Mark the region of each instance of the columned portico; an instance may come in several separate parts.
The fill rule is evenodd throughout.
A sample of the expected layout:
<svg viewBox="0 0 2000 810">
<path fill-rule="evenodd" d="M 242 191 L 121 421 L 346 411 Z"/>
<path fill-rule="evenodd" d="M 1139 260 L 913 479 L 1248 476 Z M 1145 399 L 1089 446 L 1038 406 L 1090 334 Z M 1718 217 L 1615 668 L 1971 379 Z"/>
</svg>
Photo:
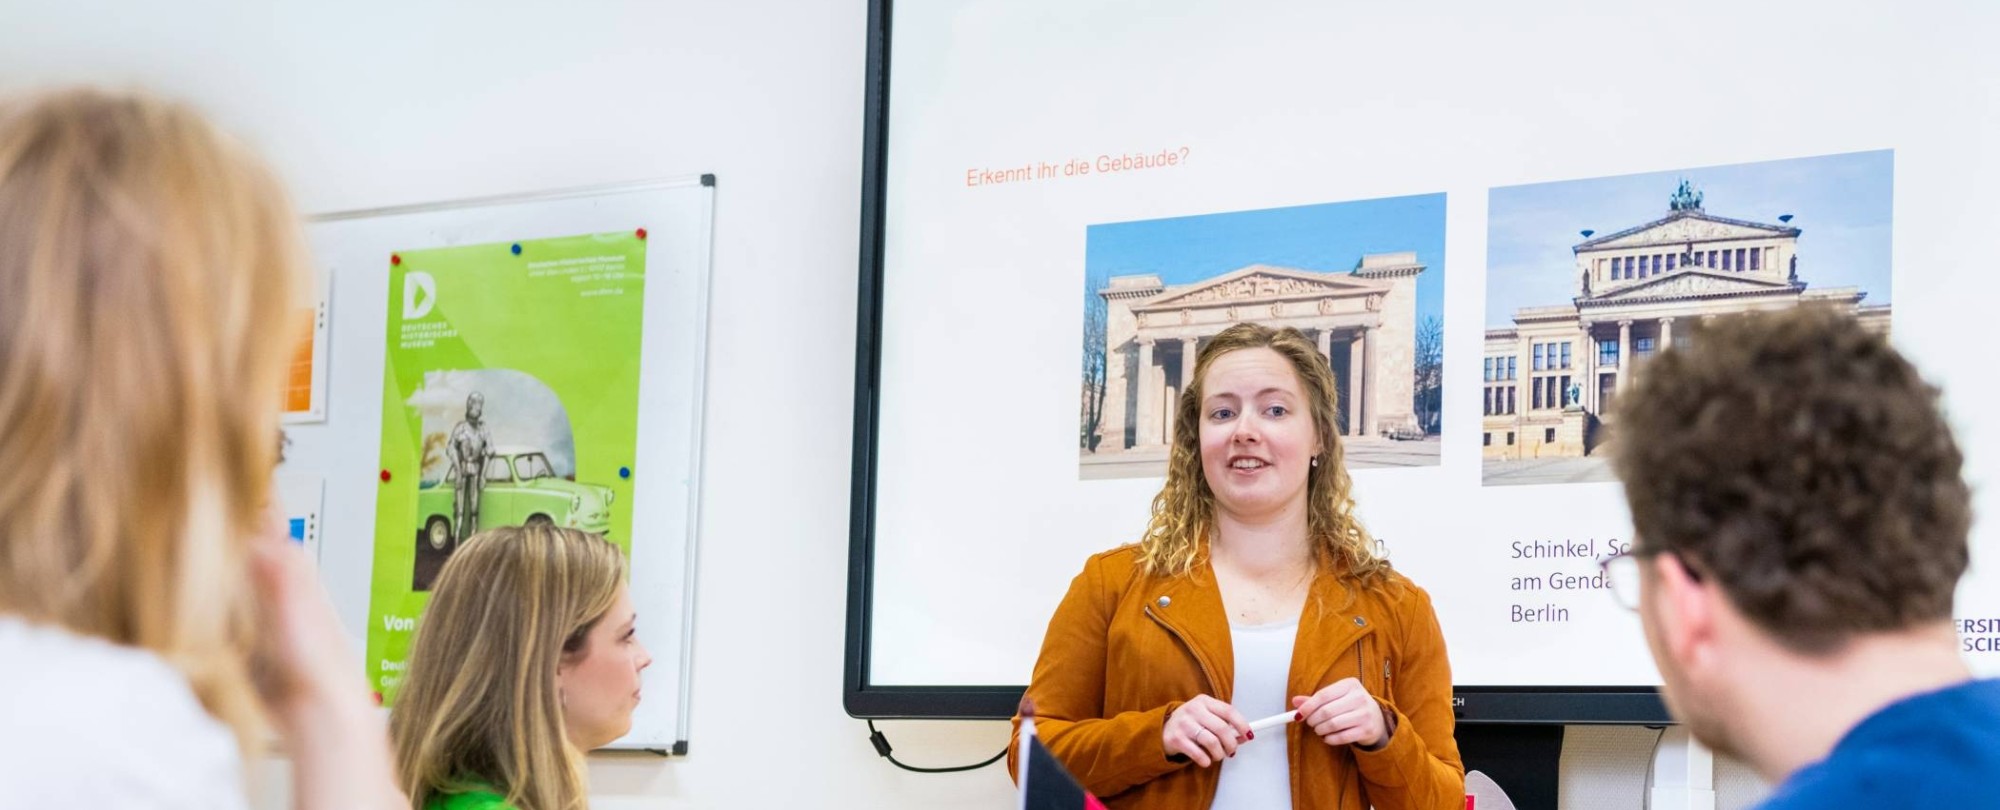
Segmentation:
<svg viewBox="0 0 2000 810">
<path fill-rule="evenodd" d="M 1622 393 L 1629 384 L 1631 376 L 1631 371 L 1635 365 L 1632 353 L 1631 331 L 1632 321 L 1628 320 L 1622 320 L 1618 322 L 1619 330 L 1618 374 L 1616 380 L 1616 390 Z"/>
<path fill-rule="evenodd" d="M 1854 287 L 1814 288 L 1804 281 L 1796 247 L 1800 228 L 1719 217 L 1703 212 L 1699 196 L 1684 188 L 1674 196 L 1672 211 L 1664 218 L 1574 245 L 1575 264 L 1559 272 L 1573 284 L 1567 303 L 1520 307 L 1508 325 L 1492 324 L 1487 332 L 1485 369 L 1516 361 L 1522 372 L 1516 377 L 1496 377 L 1490 370 L 1485 384 L 1494 389 L 1482 421 L 1482 451 L 1488 458 L 1527 459 L 1550 456 L 1591 455 L 1610 433 L 1596 429 L 1611 424 L 1617 397 L 1627 395 L 1649 356 L 1687 341 L 1685 326 L 1729 314 L 1810 304 L 1839 306 L 1851 310 L 1866 327 L 1887 333 L 1890 307 L 1862 304 L 1869 291 Z M 1574 404 L 1561 391 L 1552 401 L 1549 388 L 1566 376 L 1581 389 Z M 1585 413 L 1566 413 L 1559 428 L 1548 409 L 1574 405 Z M 1519 409 L 1506 406 L 1510 395 L 1518 395 Z M 1580 349 L 1581 363 L 1572 357 Z"/>
<path fill-rule="evenodd" d="M 1101 293 L 1108 305 L 1106 386 L 1098 454 L 1126 451 L 1162 451 L 1173 435 L 1178 393 L 1191 383 L 1201 341 L 1239 322 L 1254 320 L 1267 326 L 1295 328 L 1312 340 L 1332 371 L 1349 436 L 1367 436 L 1390 430 L 1415 431 L 1413 369 L 1389 369 L 1383 357 L 1414 357 L 1415 278 L 1423 269 L 1410 253 L 1366 256 L 1353 272 L 1325 273 L 1256 265 L 1191 285 L 1171 287 L 1150 276 L 1115 277 Z"/>
<path fill-rule="evenodd" d="M 1588 411 L 1599 412 L 1598 394 L 1600 385 L 1598 381 L 1600 354 L 1594 334 L 1594 324 L 1585 320 L 1579 325 L 1583 336 L 1582 345 L 1582 362 L 1583 374 L 1580 382 L 1582 397 L 1580 404 Z"/>
<path fill-rule="evenodd" d="M 1180 352 L 1179 375 L 1176 384 L 1168 390 L 1164 405 L 1166 410 L 1166 435 L 1163 441 L 1170 443 L 1180 412 L 1179 405 L 1180 397 L 1192 383 L 1199 345 L 1199 338 L 1187 337 L 1180 340 Z"/>
<path fill-rule="evenodd" d="M 1155 339 L 1140 339 L 1138 343 L 1139 349 L 1137 396 L 1137 432 L 1135 438 L 1136 447 L 1147 448 L 1161 444 L 1162 433 L 1157 412 L 1158 401 L 1164 396 L 1157 376 L 1154 354 Z"/>
<path fill-rule="evenodd" d="M 1360 436 L 1372 435 L 1378 430 L 1376 398 L 1372 395 L 1377 386 L 1378 368 L 1376 346 L 1378 341 L 1372 338 L 1373 329 L 1363 327 L 1359 333 L 1358 341 L 1361 346 L 1362 370 L 1351 375 L 1360 385 L 1361 394 L 1355 397 L 1361 404 L 1359 423 L 1353 423 L 1349 435 Z"/>
</svg>

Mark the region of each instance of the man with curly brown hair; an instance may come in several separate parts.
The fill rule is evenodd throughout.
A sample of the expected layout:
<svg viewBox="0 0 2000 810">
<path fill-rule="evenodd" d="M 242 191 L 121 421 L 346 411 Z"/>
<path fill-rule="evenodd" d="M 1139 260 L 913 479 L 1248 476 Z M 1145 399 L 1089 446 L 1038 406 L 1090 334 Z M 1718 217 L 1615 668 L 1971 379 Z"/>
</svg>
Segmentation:
<svg viewBox="0 0 2000 810">
<path fill-rule="evenodd" d="M 1879 335 L 1831 308 L 1807 306 L 1787 311 L 1718 318 L 1649 362 L 1618 402 L 1616 470 L 1624 484 L 1636 531 L 1632 552 L 1607 564 L 1616 589 L 1636 590 L 1636 607 L 1663 680 L 1663 695 L 1670 709 L 1702 743 L 1745 760 L 1778 788 L 1763 808 L 1992 807 L 2000 771 L 2000 680 L 1975 680 L 1960 655 L 1951 612 L 1955 588 L 1969 561 L 1970 493 L 1961 473 L 1962 458 L 1932 387 Z"/>
</svg>

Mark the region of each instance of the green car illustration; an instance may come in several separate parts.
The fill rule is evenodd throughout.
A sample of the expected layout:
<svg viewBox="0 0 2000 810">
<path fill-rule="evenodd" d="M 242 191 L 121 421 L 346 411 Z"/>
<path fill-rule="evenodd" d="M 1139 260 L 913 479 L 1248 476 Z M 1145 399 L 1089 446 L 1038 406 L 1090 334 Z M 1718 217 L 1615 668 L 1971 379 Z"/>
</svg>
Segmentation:
<svg viewBox="0 0 2000 810">
<path fill-rule="evenodd" d="M 610 528 L 610 507 L 615 497 L 612 488 L 582 483 L 557 476 L 545 453 L 539 450 L 501 447 L 488 457 L 484 468 L 485 482 L 479 498 L 476 528 L 545 523 L 606 535 Z M 417 498 L 420 525 L 413 585 L 417 590 L 427 590 L 432 578 L 456 546 L 454 526 L 454 497 L 459 471 L 454 464 L 441 481 L 421 485 Z"/>
</svg>

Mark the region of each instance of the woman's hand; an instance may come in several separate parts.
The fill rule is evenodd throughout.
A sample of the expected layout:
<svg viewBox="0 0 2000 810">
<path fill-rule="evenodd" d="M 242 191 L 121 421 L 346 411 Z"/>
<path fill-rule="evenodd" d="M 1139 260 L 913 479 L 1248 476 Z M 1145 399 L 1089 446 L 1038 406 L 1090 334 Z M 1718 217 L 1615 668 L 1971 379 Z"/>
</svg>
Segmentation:
<svg viewBox="0 0 2000 810">
<path fill-rule="evenodd" d="M 1291 699 L 1302 723 L 1328 745 L 1356 744 L 1365 749 L 1376 749 L 1387 743 L 1390 733 L 1382 707 L 1356 678 L 1346 678 L 1323 688 L 1311 696 L 1296 696 Z"/>
<path fill-rule="evenodd" d="M 1239 743 L 1254 737 L 1247 722 L 1233 706 L 1205 694 L 1192 698 L 1175 709 L 1163 723 L 1163 746 L 1169 755 L 1178 754 L 1187 756 L 1202 767 L 1208 767 L 1234 754 Z"/>
<path fill-rule="evenodd" d="M 302 810 L 405 810 L 411 805 L 397 786 L 387 739 L 346 635 L 310 562 L 282 531 L 274 509 L 267 519 L 274 522 L 253 543 L 251 569 L 263 616 L 259 673 L 263 698 L 275 724 L 286 740 L 292 761 L 293 806 Z"/>
<path fill-rule="evenodd" d="M 318 702 L 334 702 L 354 706 L 358 712 L 368 713 L 367 692 L 357 659 L 310 562 L 290 540 L 274 510 L 265 518 L 270 525 L 253 543 L 251 562 L 258 601 L 265 614 L 259 648 L 265 655 L 259 674 L 264 697 L 273 718 L 282 727 L 290 722 L 292 712 Z"/>
</svg>

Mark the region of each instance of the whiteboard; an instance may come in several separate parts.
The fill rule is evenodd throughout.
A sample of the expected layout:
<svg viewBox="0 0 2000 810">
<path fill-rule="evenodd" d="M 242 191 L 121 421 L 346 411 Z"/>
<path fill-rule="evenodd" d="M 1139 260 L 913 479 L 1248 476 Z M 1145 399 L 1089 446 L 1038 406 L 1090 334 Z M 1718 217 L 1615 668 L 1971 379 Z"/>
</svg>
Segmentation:
<svg viewBox="0 0 2000 810">
<path fill-rule="evenodd" d="M 644 694 L 630 733 L 610 747 L 686 753 L 702 455 L 702 432 L 714 177 L 701 177 L 322 215 L 309 222 L 312 258 L 328 279 L 329 349 L 325 354 L 330 383 L 323 423 L 287 425 L 290 443 L 282 474 L 319 476 L 324 482 L 324 508 L 318 537 L 320 573 L 345 624 L 364 629 L 371 620 L 371 579 L 377 572 L 376 503 L 389 478 L 381 453 L 389 325 L 399 292 L 388 283 L 399 253 L 495 243 L 527 244 L 583 234 L 644 233 L 644 297 L 640 328 L 634 460 L 619 471 L 629 477 L 631 518 L 630 591 L 640 619 L 638 635 L 655 660 L 642 676 Z M 523 301 L 522 323 L 532 325 L 535 301 Z"/>
</svg>

